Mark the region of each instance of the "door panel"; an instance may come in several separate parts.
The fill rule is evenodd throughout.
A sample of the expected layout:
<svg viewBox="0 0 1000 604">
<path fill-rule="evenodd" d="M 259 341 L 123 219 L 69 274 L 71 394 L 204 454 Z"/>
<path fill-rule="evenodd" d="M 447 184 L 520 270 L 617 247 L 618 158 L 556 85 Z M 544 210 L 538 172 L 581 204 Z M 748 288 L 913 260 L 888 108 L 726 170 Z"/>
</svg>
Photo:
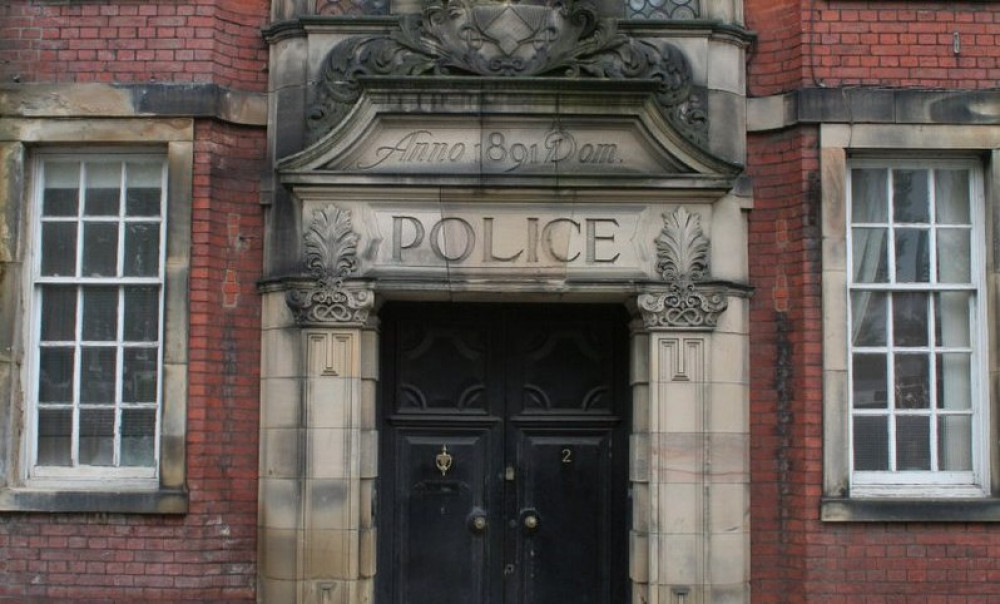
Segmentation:
<svg viewBox="0 0 1000 604">
<path fill-rule="evenodd" d="M 551 429 L 521 431 L 519 450 L 523 468 L 519 511 L 520 533 L 519 561 L 523 582 L 521 602 L 525 604 L 550 604 L 563 602 L 577 604 L 611 602 L 609 542 L 612 533 L 609 489 L 602 486 L 612 484 L 610 457 L 612 440 L 612 431 L 604 430 L 591 433 L 555 432 Z"/>
<path fill-rule="evenodd" d="M 380 414 L 381 436 L 377 602 L 387 604 L 613 604 L 627 601 L 627 334 L 621 309 L 600 307 L 423 304 L 389 305 L 383 312 Z"/>
<path fill-rule="evenodd" d="M 395 601 L 417 604 L 468 604 L 471 598 L 475 601 L 488 601 L 491 563 L 487 529 L 490 523 L 485 511 L 493 507 L 484 478 L 491 474 L 489 450 L 492 437 L 490 430 L 473 430 L 451 433 L 421 429 L 402 429 L 397 435 L 397 460 L 404 463 L 398 469 L 395 489 L 399 496 L 395 522 L 399 539 L 399 567 L 402 572 Z M 476 516 L 482 516 L 487 526 L 476 526 Z"/>
<path fill-rule="evenodd" d="M 451 322 L 445 317 L 428 317 L 428 321 L 413 321 L 401 324 L 398 330 L 398 367 L 396 375 L 396 393 L 393 398 L 397 413 L 457 412 L 485 414 L 489 412 L 489 398 L 486 391 L 489 363 L 487 348 L 489 340 L 488 325 L 472 323 L 468 320 Z"/>
<path fill-rule="evenodd" d="M 540 414 L 611 414 L 614 401 L 614 364 L 610 362 L 615 346 L 615 324 L 586 317 L 561 316 L 557 309 L 530 313 L 510 325 L 511 340 L 509 362 L 510 382 L 515 390 L 509 394 L 513 412 Z"/>
</svg>

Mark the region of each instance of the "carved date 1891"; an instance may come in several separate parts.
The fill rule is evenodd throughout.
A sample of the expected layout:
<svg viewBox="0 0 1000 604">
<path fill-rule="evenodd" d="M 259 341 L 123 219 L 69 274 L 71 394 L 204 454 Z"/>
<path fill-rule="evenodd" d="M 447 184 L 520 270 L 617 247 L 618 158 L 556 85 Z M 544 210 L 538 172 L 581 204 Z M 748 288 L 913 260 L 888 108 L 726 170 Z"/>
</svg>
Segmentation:
<svg viewBox="0 0 1000 604">
<path fill-rule="evenodd" d="M 455 165 L 479 162 L 510 172 L 532 167 L 562 163 L 574 163 L 584 165 L 612 165 L 624 163 L 617 144 L 605 142 L 578 142 L 572 134 L 563 130 L 554 130 L 537 139 L 525 138 L 521 140 L 499 131 L 488 132 L 481 142 L 445 141 L 428 130 L 415 130 L 405 134 L 393 143 L 376 147 L 372 158 L 359 161 L 357 168 L 364 170 L 391 165 Z"/>
</svg>

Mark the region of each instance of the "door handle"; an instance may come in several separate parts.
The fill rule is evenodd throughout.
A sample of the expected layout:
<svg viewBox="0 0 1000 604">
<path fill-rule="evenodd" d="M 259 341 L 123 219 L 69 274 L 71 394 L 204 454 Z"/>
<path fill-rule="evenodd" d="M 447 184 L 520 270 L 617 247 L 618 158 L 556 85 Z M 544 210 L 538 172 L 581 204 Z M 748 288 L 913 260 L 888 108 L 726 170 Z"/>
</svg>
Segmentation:
<svg viewBox="0 0 1000 604">
<path fill-rule="evenodd" d="M 477 533 L 483 533 L 488 526 L 488 522 L 486 514 L 484 510 L 478 508 L 474 508 L 467 518 L 467 525 L 470 531 Z"/>
<path fill-rule="evenodd" d="M 540 521 L 537 511 L 530 509 L 522 511 L 522 524 L 527 531 L 532 532 L 538 529 Z"/>
</svg>

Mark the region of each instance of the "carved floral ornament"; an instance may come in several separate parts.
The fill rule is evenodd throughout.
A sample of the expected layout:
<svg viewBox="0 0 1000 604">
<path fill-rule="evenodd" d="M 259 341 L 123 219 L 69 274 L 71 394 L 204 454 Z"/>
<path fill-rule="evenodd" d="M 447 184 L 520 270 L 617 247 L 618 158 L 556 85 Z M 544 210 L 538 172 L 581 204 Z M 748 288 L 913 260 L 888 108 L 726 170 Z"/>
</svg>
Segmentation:
<svg viewBox="0 0 1000 604">
<path fill-rule="evenodd" d="M 290 289 L 286 294 L 286 302 L 292 310 L 299 324 L 365 323 L 374 304 L 374 294 L 366 287 L 343 283 L 345 279 L 356 272 L 358 264 L 357 247 L 359 236 L 354 232 L 350 212 L 330 204 L 325 209 L 314 210 L 312 222 L 304 236 L 305 252 L 305 266 L 316 287 Z"/>
<path fill-rule="evenodd" d="M 591 78 L 611 80 L 639 79 L 657 81 L 656 104 L 667 120 L 688 140 L 704 148 L 707 140 L 707 117 L 703 90 L 693 84 L 691 68 L 683 53 L 672 44 L 637 39 L 618 32 L 615 18 L 602 18 L 590 0 L 426 0 L 422 14 L 400 16 L 400 28 L 389 34 L 350 37 L 334 47 L 326 57 L 318 80 L 314 102 L 307 115 L 307 127 L 314 142 L 338 124 L 361 96 L 360 76 L 461 76 Z"/>
<path fill-rule="evenodd" d="M 672 213 L 663 215 L 664 225 L 655 241 L 657 252 L 657 269 L 663 280 L 667 282 L 667 290 L 663 292 L 641 294 L 638 299 L 638 305 L 646 327 L 701 329 L 710 329 L 716 326 L 719 315 L 726 309 L 728 302 L 724 291 L 708 287 L 702 284 L 710 279 L 709 264 L 709 241 L 704 235 L 700 222 L 700 216 L 689 212 L 683 207 L 679 207 Z"/>
</svg>

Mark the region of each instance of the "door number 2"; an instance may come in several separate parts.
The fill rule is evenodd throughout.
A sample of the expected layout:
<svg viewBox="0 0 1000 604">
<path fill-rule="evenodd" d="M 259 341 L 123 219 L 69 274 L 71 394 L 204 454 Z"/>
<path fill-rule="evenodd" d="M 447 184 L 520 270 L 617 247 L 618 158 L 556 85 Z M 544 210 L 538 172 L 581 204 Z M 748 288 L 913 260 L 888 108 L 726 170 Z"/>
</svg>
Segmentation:
<svg viewBox="0 0 1000 604">
<path fill-rule="evenodd" d="M 560 453 L 561 457 L 561 462 L 564 464 L 569 464 L 573 463 L 573 453 L 572 449 L 568 448 L 563 448 Z"/>
</svg>

